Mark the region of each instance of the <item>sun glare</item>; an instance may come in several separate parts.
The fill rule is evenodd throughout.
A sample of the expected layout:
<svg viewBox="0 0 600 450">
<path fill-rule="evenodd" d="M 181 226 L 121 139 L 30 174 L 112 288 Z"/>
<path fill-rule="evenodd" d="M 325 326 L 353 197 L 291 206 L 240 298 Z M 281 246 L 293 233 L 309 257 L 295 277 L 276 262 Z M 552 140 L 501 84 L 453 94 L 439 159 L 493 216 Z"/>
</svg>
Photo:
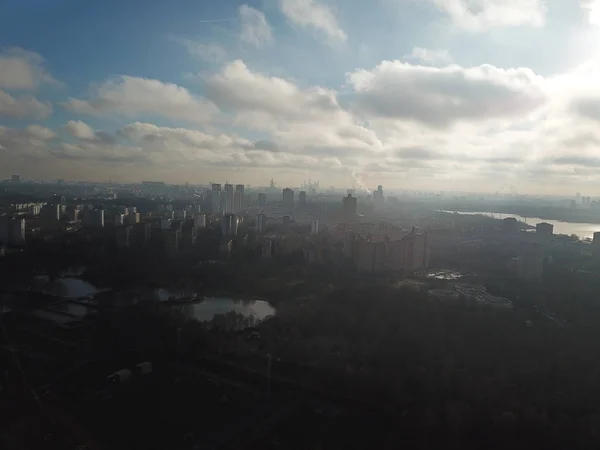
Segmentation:
<svg viewBox="0 0 600 450">
<path fill-rule="evenodd" d="M 596 0 L 589 2 L 589 3 L 586 7 L 587 10 L 588 8 L 589 14 L 588 19 L 590 24 L 595 25 L 600 25 L 600 0 Z"/>
</svg>

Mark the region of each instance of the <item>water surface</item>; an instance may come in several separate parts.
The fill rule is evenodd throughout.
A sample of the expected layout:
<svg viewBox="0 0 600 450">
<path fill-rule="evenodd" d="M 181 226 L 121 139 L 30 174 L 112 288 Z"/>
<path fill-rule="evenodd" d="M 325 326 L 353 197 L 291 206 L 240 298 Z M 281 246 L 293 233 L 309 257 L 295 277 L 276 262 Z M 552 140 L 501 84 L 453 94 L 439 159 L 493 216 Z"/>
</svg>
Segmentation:
<svg viewBox="0 0 600 450">
<path fill-rule="evenodd" d="M 276 315 L 276 310 L 268 302 L 260 300 L 243 301 L 227 297 L 205 297 L 202 301 L 190 304 L 174 306 L 178 310 L 184 313 L 186 317 L 203 322 L 212 320 L 216 315 L 225 314 L 231 311 L 241 314 L 246 317 L 252 316 L 260 321 L 271 315 Z"/>
<path fill-rule="evenodd" d="M 534 226 L 538 223 L 544 222 L 552 224 L 554 227 L 554 234 L 560 234 L 569 235 L 576 234 L 580 239 L 593 238 L 594 232 L 600 231 L 600 224 L 573 222 L 565 222 L 558 220 L 544 219 L 536 217 L 528 217 L 512 214 L 504 214 L 488 212 L 459 212 L 458 210 L 457 214 L 462 215 L 481 215 L 498 219 L 502 219 L 512 217 L 529 225 Z M 447 213 L 454 214 L 454 211 L 440 211 Z"/>
</svg>

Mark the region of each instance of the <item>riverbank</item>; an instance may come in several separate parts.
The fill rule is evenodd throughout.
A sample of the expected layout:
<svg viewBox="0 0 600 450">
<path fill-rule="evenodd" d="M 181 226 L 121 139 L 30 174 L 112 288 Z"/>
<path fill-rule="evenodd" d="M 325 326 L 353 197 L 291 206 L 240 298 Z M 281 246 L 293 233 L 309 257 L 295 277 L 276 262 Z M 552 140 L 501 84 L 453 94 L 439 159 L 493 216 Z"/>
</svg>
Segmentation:
<svg viewBox="0 0 600 450">
<path fill-rule="evenodd" d="M 577 222 L 569 222 L 553 219 L 545 219 L 541 217 L 525 216 L 509 213 L 498 213 L 491 211 L 461 211 L 439 210 L 439 212 L 448 214 L 469 215 L 481 215 L 485 217 L 492 217 L 496 219 L 503 219 L 508 217 L 512 217 L 525 224 L 530 228 L 534 228 L 537 223 L 543 222 L 550 223 L 554 228 L 554 235 L 566 235 L 568 236 L 575 235 L 582 239 L 592 239 L 595 232 L 600 232 L 600 224 Z"/>
</svg>

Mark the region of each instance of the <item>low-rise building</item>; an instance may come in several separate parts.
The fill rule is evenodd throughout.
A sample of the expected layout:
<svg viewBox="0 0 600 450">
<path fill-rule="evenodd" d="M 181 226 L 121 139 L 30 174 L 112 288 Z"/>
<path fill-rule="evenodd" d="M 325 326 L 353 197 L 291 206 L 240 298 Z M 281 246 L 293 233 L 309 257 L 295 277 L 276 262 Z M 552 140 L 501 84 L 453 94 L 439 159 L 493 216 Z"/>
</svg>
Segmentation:
<svg viewBox="0 0 600 450">
<path fill-rule="evenodd" d="M 454 291 L 458 294 L 459 298 L 482 305 L 487 305 L 495 308 L 504 309 L 511 309 L 512 305 L 511 301 L 503 297 L 498 297 L 491 294 L 486 291 L 485 287 L 479 285 L 461 284 L 454 285 Z"/>
<path fill-rule="evenodd" d="M 536 234 L 548 236 L 552 236 L 553 234 L 553 225 L 549 223 L 543 222 L 536 224 Z"/>
</svg>

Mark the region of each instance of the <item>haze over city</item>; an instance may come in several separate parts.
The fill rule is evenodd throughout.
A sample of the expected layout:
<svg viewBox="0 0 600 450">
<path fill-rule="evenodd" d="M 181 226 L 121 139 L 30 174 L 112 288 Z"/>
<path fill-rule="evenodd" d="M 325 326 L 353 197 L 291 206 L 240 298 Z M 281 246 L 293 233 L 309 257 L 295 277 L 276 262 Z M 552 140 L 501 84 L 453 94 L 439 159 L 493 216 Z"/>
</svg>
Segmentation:
<svg viewBox="0 0 600 450">
<path fill-rule="evenodd" d="M 297 185 L 310 177 L 338 187 L 374 187 L 381 182 L 390 188 L 449 189 L 509 192 L 511 186 L 520 193 L 571 193 L 586 190 L 597 195 L 600 92 L 596 84 L 600 66 L 599 2 L 587 0 L 528 1 L 380 0 L 365 8 L 361 1 L 270 0 L 250 2 L 151 1 L 147 2 L 100 2 L 7 0 L 0 7 L 0 176 L 16 173 L 29 178 L 130 182 L 152 179 L 176 183 L 231 179 L 254 185 L 264 184 L 275 172 L 280 183 Z"/>
<path fill-rule="evenodd" d="M 13 450 L 216 450 L 515 449 L 600 449 L 600 32 L 600 0 L 119 0 L 1 0 L 0 9 L 0 449 Z"/>
</svg>

